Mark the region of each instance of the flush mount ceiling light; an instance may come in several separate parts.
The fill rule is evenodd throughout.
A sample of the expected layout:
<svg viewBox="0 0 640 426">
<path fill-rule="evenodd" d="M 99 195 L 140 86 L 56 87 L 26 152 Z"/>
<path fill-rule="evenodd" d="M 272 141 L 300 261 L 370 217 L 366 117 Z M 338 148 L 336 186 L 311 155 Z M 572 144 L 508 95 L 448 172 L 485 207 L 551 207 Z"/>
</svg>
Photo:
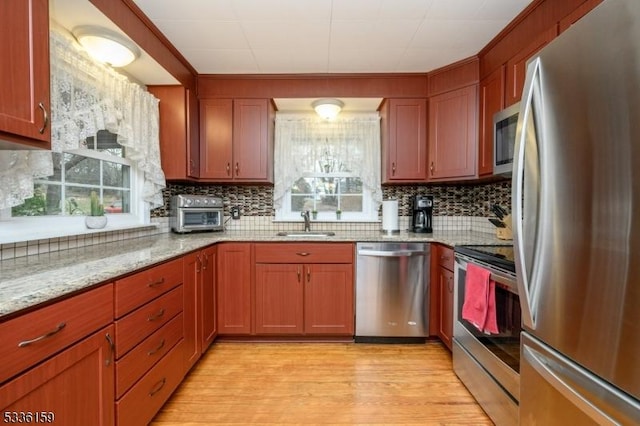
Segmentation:
<svg viewBox="0 0 640 426">
<path fill-rule="evenodd" d="M 127 65 L 140 56 L 140 51 L 136 45 L 126 38 L 118 33 L 102 27 L 94 26 L 80 26 L 73 29 L 72 33 L 78 41 L 93 58 L 101 62 L 109 64 L 114 67 L 122 67 Z"/>
<path fill-rule="evenodd" d="M 325 119 L 335 119 L 340 112 L 345 103 L 337 99 L 320 99 L 313 102 L 312 106 L 318 115 Z"/>
</svg>

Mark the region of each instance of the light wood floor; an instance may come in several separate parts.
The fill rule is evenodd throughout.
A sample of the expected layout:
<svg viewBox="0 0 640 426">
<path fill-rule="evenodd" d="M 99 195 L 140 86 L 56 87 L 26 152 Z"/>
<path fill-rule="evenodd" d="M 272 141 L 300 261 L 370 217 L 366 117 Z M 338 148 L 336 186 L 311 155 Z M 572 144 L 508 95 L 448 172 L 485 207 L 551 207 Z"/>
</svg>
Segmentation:
<svg viewBox="0 0 640 426">
<path fill-rule="evenodd" d="M 154 426 L 180 425 L 247 424 L 397 424 L 444 425 L 493 425 L 452 371 L 451 355 L 439 341 L 422 345 L 380 345 L 345 343 L 238 343 L 224 342 L 214 344 L 191 372 L 154 420 Z"/>
</svg>

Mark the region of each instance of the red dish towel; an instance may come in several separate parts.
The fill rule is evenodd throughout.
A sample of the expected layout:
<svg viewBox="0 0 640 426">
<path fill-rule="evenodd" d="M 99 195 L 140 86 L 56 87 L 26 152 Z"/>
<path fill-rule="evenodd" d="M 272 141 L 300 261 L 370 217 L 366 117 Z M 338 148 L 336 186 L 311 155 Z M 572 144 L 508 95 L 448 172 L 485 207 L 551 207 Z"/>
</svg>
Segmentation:
<svg viewBox="0 0 640 426">
<path fill-rule="evenodd" d="M 481 331 L 487 333 L 492 333 L 497 334 L 498 330 L 496 318 L 495 297 L 495 283 L 490 280 L 490 272 L 484 268 L 468 263 L 467 267 L 465 285 L 465 296 L 462 311 L 462 318 L 468 321 Z"/>
</svg>

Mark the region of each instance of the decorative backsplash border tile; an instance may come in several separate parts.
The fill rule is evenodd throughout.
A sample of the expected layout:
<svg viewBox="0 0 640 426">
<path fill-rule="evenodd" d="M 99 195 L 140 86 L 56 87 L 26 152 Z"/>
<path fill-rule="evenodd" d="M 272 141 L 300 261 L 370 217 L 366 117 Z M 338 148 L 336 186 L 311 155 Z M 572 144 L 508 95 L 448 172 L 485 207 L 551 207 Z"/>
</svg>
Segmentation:
<svg viewBox="0 0 640 426">
<path fill-rule="evenodd" d="M 477 185 L 409 185 L 383 186 L 383 199 L 399 199 L 399 216 L 411 216 L 411 198 L 417 194 L 434 195 L 434 216 L 480 216 L 485 217 L 492 216 L 490 205 L 496 203 L 508 208 L 511 200 L 511 180 Z M 243 216 L 274 216 L 273 201 L 273 187 L 269 185 L 211 185 L 169 184 L 164 191 L 164 206 L 153 210 L 152 217 L 168 217 L 170 213 L 169 205 L 171 196 L 178 194 L 203 195 L 222 197 L 225 211 L 225 216 L 229 216 L 229 209 L 234 206 L 240 206 Z"/>
</svg>

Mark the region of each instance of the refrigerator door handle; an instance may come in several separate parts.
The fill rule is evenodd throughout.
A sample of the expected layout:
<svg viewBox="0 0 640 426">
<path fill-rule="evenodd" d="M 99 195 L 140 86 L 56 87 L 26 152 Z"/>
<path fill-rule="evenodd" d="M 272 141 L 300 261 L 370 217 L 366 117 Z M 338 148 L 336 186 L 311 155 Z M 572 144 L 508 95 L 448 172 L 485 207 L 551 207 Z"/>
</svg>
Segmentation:
<svg viewBox="0 0 640 426">
<path fill-rule="evenodd" d="M 519 115 L 514 152 L 512 199 L 513 236 L 516 267 L 518 272 L 518 289 L 521 301 L 523 324 L 534 331 L 536 316 L 536 296 L 535 281 L 532 277 L 535 249 L 535 241 L 530 241 L 527 248 L 524 243 L 524 231 L 528 232 L 528 238 L 532 238 L 537 230 L 537 204 L 535 209 L 527 209 L 527 215 L 536 214 L 533 218 L 528 219 L 534 223 L 526 226 L 523 215 L 524 209 L 523 197 L 530 196 L 524 192 L 524 185 L 532 187 L 538 184 L 537 179 L 525 179 L 525 163 L 528 169 L 536 167 L 535 173 L 539 173 L 539 165 L 537 153 L 537 122 L 535 114 L 541 113 L 542 103 L 540 72 L 540 58 L 534 58 L 528 65 L 525 83 Z"/>
<path fill-rule="evenodd" d="M 528 364 L 562 395 L 596 423 L 602 425 L 618 425 L 622 422 L 613 418 L 599 407 L 604 400 L 607 404 L 611 411 L 618 413 L 622 418 L 629 419 L 637 418 L 638 406 L 627 397 L 596 377 L 591 378 L 581 371 L 569 365 L 565 365 L 547 356 L 533 348 L 525 344 L 522 348 L 523 355 Z"/>
</svg>

